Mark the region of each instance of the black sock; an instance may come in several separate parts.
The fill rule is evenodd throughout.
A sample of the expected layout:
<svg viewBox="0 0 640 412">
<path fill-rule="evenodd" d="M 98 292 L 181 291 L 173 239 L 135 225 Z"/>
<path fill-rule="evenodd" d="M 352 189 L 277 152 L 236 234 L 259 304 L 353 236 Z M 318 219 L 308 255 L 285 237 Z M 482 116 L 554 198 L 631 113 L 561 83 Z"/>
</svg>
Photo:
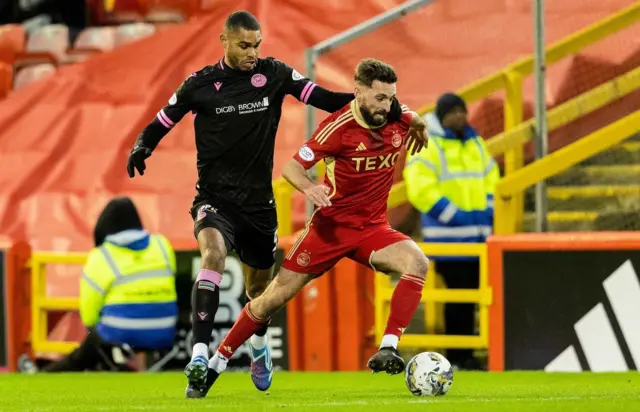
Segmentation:
<svg viewBox="0 0 640 412">
<path fill-rule="evenodd" d="M 218 286 L 207 280 L 198 280 L 193 284 L 191 297 L 192 313 L 192 318 L 194 343 L 203 343 L 208 346 L 211 341 L 211 337 L 214 326 L 214 319 L 219 306 L 219 297 L 220 291 Z"/>
</svg>

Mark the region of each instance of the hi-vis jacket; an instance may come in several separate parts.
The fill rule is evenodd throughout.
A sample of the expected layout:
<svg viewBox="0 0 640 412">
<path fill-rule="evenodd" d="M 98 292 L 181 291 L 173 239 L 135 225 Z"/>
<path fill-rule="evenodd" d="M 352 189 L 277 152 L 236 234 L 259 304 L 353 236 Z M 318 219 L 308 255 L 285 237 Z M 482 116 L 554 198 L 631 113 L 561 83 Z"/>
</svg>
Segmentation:
<svg viewBox="0 0 640 412">
<path fill-rule="evenodd" d="M 102 339 L 110 343 L 118 343 L 146 349 L 171 347 L 173 343 L 178 312 L 174 273 L 176 269 L 175 253 L 167 239 L 160 235 L 149 235 L 145 230 L 127 230 L 107 237 L 105 241 L 100 247 L 91 250 L 84 268 L 80 285 L 80 312 L 83 323 L 88 327 L 96 327 L 98 333 Z"/>
<path fill-rule="evenodd" d="M 428 147 L 415 155 L 408 158 L 403 174 L 406 183 L 408 199 L 422 214 L 422 234 L 425 242 L 482 242 L 492 233 L 493 217 L 493 199 L 494 189 L 499 177 L 499 168 L 489 153 L 483 140 L 471 126 L 467 126 L 462 137 L 457 137 L 452 130 L 443 128 L 436 116 L 431 113 L 426 116 L 430 138 Z"/>
</svg>

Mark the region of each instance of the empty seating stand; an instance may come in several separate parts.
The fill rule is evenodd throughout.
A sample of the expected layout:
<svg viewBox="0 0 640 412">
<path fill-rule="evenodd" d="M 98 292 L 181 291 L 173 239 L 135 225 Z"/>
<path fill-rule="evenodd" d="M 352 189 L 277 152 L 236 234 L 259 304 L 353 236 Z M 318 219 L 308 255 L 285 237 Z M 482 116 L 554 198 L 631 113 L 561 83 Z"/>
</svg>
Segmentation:
<svg viewBox="0 0 640 412">
<path fill-rule="evenodd" d="M 56 24 L 40 27 L 28 36 L 23 25 L 8 25 L 0 26 L 0 99 L 8 95 L 11 89 L 20 89 L 32 82 L 52 75 L 59 65 L 81 62 L 94 54 L 110 51 L 119 46 L 143 39 L 170 25 L 184 21 L 190 16 L 204 9 L 211 9 L 216 0 L 87 0 L 97 24 L 102 26 L 86 28 L 77 38 L 72 46 L 69 42 L 69 29 L 64 25 Z"/>
<path fill-rule="evenodd" d="M 14 66 L 17 69 L 31 65 L 47 63 L 52 65 L 57 66 L 65 62 L 69 45 L 69 31 L 67 26 L 59 24 L 54 24 L 41 27 L 32 33 L 27 40 L 25 51 L 17 56 Z"/>
</svg>

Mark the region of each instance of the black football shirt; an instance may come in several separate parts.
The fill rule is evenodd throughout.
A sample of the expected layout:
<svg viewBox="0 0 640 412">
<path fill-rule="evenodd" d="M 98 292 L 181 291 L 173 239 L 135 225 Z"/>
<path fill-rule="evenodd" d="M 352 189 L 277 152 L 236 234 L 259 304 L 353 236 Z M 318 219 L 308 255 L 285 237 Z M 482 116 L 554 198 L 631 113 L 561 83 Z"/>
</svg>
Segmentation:
<svg viewBox="0 0 640 412">
<path fill-rule="evenodd" d="M 253 71 L 247 72 L 239 71 L 227 66 L 222 58 L 217 64 L 208 66 L 188 77 L 154 119 L 167 129 L 171 129 L 189 112 L 193 112 L 197 155 L 198 181 L 196 187 L 200 195 L 211 201 L 249 209 L 273 208 L 272 175 L 275 139 L 285 96 L 291 95 L 306 104 L 317 85 L 286 64 L 274 58 L 258 59 Z M 144 132 L 139 139 L 139 144 L 145 144 Z M 155 148 L 157 141 L 146 145 Z"/>
</svg>

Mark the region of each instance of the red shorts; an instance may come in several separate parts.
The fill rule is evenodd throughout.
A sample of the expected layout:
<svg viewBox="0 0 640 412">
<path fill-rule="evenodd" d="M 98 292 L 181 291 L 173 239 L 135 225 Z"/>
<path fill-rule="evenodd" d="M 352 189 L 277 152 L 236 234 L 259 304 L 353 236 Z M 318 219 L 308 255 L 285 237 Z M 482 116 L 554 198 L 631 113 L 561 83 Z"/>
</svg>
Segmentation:
<svg viewBox="0 0 640 412">
<path fill-rule="evenodd" d="M 341 259 L 346 257 L 371 268 L 371 257 L 375 252 L 395 243 L 411 239 L 407 236 L 395 230 L 387 223 L 369 226 L 361 229 L 341 226 L 330 226 L 311 223 L 300 235 L 285 258 L 282 267 L 297 273 L 320 275 L 332 268 Z"/>
</svg>

